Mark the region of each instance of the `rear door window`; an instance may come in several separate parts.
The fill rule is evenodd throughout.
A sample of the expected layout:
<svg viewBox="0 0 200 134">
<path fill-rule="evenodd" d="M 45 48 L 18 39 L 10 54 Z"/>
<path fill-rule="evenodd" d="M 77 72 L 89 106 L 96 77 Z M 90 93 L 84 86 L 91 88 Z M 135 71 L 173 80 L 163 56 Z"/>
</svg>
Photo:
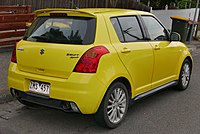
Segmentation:
<svg viewBox="0 0 200 134">
<path fill-rule="evenodd" d="M 132 42 L 142 40 L 144 40 L 144 36 L 141 30 L 141 29 L 140 25 L 136 16 L 124 16 L 126 17 L 122 17 L 112 18 L 111 21 L 114 27 L 120 41 L 123 42 Z M 117 21 L 118 19 L 118 23 L 117 25 Z"/>
<path fill-rule="evenodd" d="M 38 17 L 36 20 L 29 29 L 26 35 L 25 36 L 24 40 L 39 42 L 57 43 L 68 44 L 92 44 L 94 41 L 96 29 L 96 19 L 92 18 L 80 17 Z"/>
<path fill-rule="evenodd" d="M 112 18 L 111 21 L 115 30 L 120 41 L 123 42 L 125 41 L 121 30 L 120 26 L 118 22 L 118 19 L 116 18 Z"/>
</svg>

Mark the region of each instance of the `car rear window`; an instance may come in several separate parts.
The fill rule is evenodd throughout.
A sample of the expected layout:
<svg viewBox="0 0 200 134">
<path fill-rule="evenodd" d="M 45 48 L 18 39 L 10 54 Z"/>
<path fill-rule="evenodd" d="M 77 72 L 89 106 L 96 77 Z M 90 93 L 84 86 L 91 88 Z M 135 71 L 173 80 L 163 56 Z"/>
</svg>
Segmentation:
<svg viewBox="0 0 200 134">
<path fill-rule="evenodd" d="M 95 18 L 77 17 L 38 17 L 33 23 L 27 32 L 24 38 L 24 40 L 38 42 L 58 43 L 67 44 L 92 44 L 94 41 L 96 29 L 96 20 Z"/>
</svg>

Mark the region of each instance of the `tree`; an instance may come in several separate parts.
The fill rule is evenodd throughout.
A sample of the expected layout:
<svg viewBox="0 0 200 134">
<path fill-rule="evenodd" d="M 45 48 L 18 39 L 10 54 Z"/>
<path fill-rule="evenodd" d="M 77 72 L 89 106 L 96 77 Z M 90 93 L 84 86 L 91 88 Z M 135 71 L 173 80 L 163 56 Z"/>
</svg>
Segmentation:
<svg viewBox="0 0 200 134">
<path fill-rule="evenodd" d="M 174 0 L 141 0 L 142 2 L 143 3 L 147 5 L 149 4 L 149 6 L 153 7 L 155 9 L 164 9 L 165 5 L 168 5 L 172 2 L 174 2 Z"/>
<path fill-rule="evenodd" d="M 109 0 L 112 7 L 116 7 L 118 2 L 118 0 Z"/>
<path fill-rule="evenodd" d="M 197 0 L 141 0 L 144 4 L 148 5 L 149 2 L 151 4 L 149 5 L 155 9 L 164 9 L 166 5 L 172 5 L 170 4 L 175 3 L 176 7 L 179 8 L 186 8 L 195 7 L 196 1 Z"/>
<path fill-rule="evenodd" d="M 178 8 L 187 8 L 190 4 L 191 6 L 191 0 L 175 0 L 176 3 Z"/>
</svg>

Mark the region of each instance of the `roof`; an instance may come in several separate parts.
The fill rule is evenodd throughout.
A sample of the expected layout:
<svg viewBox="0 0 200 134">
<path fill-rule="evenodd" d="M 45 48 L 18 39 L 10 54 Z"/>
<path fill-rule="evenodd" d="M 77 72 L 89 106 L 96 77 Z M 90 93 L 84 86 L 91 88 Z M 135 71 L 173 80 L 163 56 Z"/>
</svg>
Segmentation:
<svg viewBox="0 0 200 134">
<path fill-rule="evenodd" d="M 115 8 L 88 8 L 74 9 L 58 8 L 46 8 L 48 9 L 44 9 L 36 10 L 35 12 L 36 16 L 37 16 L 44 13 L 57 12 L 69 12 L 86 14 L 91 16 L 95 16 L 99 14 L 106 14 L 111 16 L 114 15 L 122 15 L 137 14 L 150 15 L 150 13 L 142 11 L 134 10 L 125 9 Z"/>
<path fill-rule="evenodd" d="M 78 10 L 83 11 L 89 12 L 95 14 L 112 13 L 121 12 L 132 11 L 136 11 L 134 10 L 123 9 L 117 8 L 83 8 Z"/>
</svg>

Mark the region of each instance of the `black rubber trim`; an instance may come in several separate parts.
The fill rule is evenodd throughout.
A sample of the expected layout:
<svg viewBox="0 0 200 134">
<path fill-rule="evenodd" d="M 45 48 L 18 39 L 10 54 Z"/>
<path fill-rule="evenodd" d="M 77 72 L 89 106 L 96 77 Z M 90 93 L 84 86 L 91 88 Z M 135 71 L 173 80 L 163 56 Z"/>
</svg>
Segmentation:
<svg viewBox="0 0 200 134">
<path fill-rule="evenodd" d="M 65 101 L 49 98 L 45 96 L 35 94 L 31 93 L 27 93 L 16 90 L 15 89 L 16 97 L 17 97 L 21 100 L 33 103 L 39 105 L 47 107 L 56 109 L 61 110 L 67 112 L 73 112 L 73 111 L 70 106 L 70 102 L 69 101 Z M 65 103 L 67 107 L 68 106 L 69 107 L 64 109 L 63 106 Z"/>
</svg>

